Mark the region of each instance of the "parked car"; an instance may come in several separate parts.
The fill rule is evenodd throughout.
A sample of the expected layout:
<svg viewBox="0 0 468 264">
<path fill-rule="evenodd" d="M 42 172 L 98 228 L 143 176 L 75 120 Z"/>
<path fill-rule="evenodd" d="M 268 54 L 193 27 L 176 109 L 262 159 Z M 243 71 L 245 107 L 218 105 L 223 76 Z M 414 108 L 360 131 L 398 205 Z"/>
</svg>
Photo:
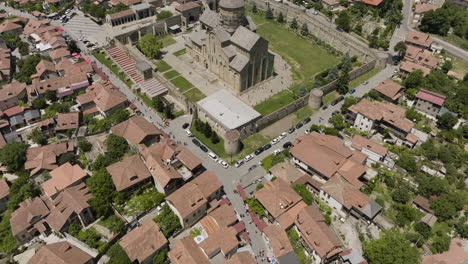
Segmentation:
<svg viewBox="0 0 468 264">
<path fill-rule="evenodd" d="M 310 122 L 311 120 L 310 116 L 309 118 L 308 116 L 307 118 L 303 120 L 302 124 L 306 124 Z"/>
<path fill-rule="evenodd" d="M 274 155 L 277 155 L 283 151 L 279 149 L 275 149 L 277 150 L 274 150 L 273 154 L 274 152 Z"/>
<path fill-rule="evenodd" d="M 206 146 L 202 145 L 200 145 L 200 149 L 204 152 L 206 152 L 204 153 L 208 152 L 208 148 Z"/>
<path fill-rule="evenodd" d="M 272 145 L 269 143 L 263 146 L 264 151 L 265 151 L 271 148 Z"/>
<path fill-rule="evenodd" d="M 245 162 L 247 162 L 253 159 L 255 157 L 251 154 L 247 155 L 244 159 Z"/>
<path fill-rule="evenodd" d="M 287 134 L 288 133 L 284 132 L 280 134 L 279 139 L 281 140 L 285 138 Z"/>
<path fill-rule="evenodd" d="M 278 143 L 279 141 L 279 139 L 278 138 L 274 138 L 271 142 L 272 145 L 274 145 Z"/>
<path fill-rule="evenodd" d="M 333 116 L 340 113 L 340 110 L 336 110 L 332 113 L 332 117 Z"/>
<path fill-rule="evenodd" d="M 363 85 L 367 85 L 368 83 L 367 79 L 366 81 L 363 82 Z"/>
<path fill-rule="evenodd" d="M 217 161 L 218 159 L 218 157 L 213 152 L 209 152 L 208 155 L 213 161 Z"/>
<path fill-rule="evenodd" d="M 259 165 L 255 164 L 251 166 L 251 168 L 250 166 L 248 170 L 251 171 L 257 168 L 258 166 Z"/>
<path fill-rule="evenodd" d="M 311 130 L 310 128 L 305 130 L 305 134 L 310 134 Z"/>
<path fill-rule="evenodd" d="M 182 126 L 182 127 L 184 130 L 188 128 L 189 127 L 189 123 L 184 123 Z"/>
<path fill-rule="evenodd" d="M 200 146 L 202 144 L 196 139 L 192 139 L 193 144 L 197 146 Z"/>
<path fill-rule="evenodd" d="M 324 105 L 322 108 L 322 110 L 326 110 L 328 107 L 328 105 Z"/>
<path fill-rule="evenodd" d="M 296 124 L 295 128 L 298 129 L 302 127 L 304 125 L 301 123 L 297 123 L 299 124 Z"/>
<path fill-rule="evenodd" d="M 337 104 L 343 100 L 344 100 L 344 96 L 341 96 L 339 97 L 333 101 L 332 101 L 331 105 L 333 106 Z"/>
<path fill-rule="evenodd" d="M 288 148 L 292 146 L 292 143 L 288 141 L 289 142 L 284 143 L 283 146 L 284 149 Z"/>
<path fill-rule="evenodd" d="M 186 130 L 186 133 L 188 137 L 193 137 L 193 135 L 191 131 L 190 130 Z"/>
<path fill-rule="evenodd" d="M 222 167 L 226 169 L 230 167 L 229 166 L 224 160 L 220 159 L 219 158 L 218 162 Z"/>
<path fill-rule="evenodd" d="M 235 167 L 238 168 L 244 164 L 244 160 L 242 159 L 240 160 L 235 163 Z"/>
<path fill-rule="evenodd" d="M 256 150 L 255 150 L 254 154 L 257 155 L 261 154 L 264 150 L 263 147 L 264 146 L 261 147 Z"/>
<path fill-rule="evenodd" d="M 292 134 L 295 130 L 294 126 L 293 128 L 292 126 L 288 131 L 289 134 Z"/>
<path fill-rule="evenodd" d="M 356 89 L 354 88 L 352 89 L 347 93 L 352 94 L 356 92 Z"/>
</svg>

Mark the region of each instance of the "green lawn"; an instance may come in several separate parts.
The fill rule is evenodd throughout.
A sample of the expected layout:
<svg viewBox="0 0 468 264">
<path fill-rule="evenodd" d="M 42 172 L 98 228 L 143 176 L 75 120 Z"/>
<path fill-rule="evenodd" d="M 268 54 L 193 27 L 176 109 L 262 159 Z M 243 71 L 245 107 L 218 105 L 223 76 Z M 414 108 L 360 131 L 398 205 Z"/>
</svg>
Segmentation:
<svg viewBox="0 0 468 264">
<path fill-rule="evenodd" d="M 204 94 L 198 89 L 194 87 L 195 88 L 193 88 L 183 94 L 188 98 L 186 99 L 190 100 L 192 102 L 197 102 L 202 99 L 206 97 L 206 95 Z"/>
<path fill-rule="evenodd" d="M 170 80 L 170 82 L 178 88 L 182 93 L 188 90 L 193 87 L 193 84 L 192 84 L 182 76 L 180 76 L 174 79 Z"/>
<path fill-rule="evenodd" d="M 168 80 L 170 80 L 180 75 L 179 72 L 175 71 L 177 70 L 172 70 L 167 72 L 166 72 L 162 75 Z"/>
<path fill-rule="evenodd" d="M 337 98 L 338 98 L 339 94 L 335 91 L 333 91 L 323 97 L 322 100 L 323 105 L 327 105 L 331 103 L 331 102 Z"/>
<path fill-rule="evenodd" d="M 355 88 L 360 85 L 365 81 L 369 79 L 375 75 L 379 72 L 380 72 L 380 69 L 376 68 L 375 68 L 371 70 L 357 78 L 351 81 L 350 80 L 349 87 L 350 91 L 351 89 Z"/>
<path fill-rule="evenodd" d="M 119 73 L 120 70 L 119 67 L 115 66 L 113 66 L 113 62 L 111 59 L 107 59 L 105 53 L 99 53 L 98 50 L 96 50 L 92 52 L 92 55 L 99 61 L 107 67 L 124 82 L 127 86 L 131 88 L 133 86 L 133 82 L 131 80 L 127 80 L 126 81 L 127 77 L 125 73 Z"/>
<path fill-rule="evenodd" d="M 294 113 L 296 117 L 295 122 L 296 123 L 303 121 L 306 118 L 311 116 L 317 112 L 317 110 L 310 108 L 308 105 L 300 109 Z"/>
<path fill-rule="evenodd" d="M 224 158 L 228 156 L 225 151 L 224 148 L 224 141 L 222 137 L 220 135 L 220 140 L 217 144 L 213 144 L 209 138 L 206 138 L 204 134 L 196 130 L 194 125 L 193 124 L 190 128 L 191 131 L 195 137 L 211 150 L 216 153 L 219 157 Z"/>
<path fill-rule="evenodd" d="M 274 95 L 268 99 L 259 104 L 255 105 L 254 108 L 257 111 L 263 116 L 265 116 L 279 109 L 280 108 L 285 106 L 294 101 L 294 96 L 292 92 L 288 90 L 284 90 L 284 91 L 278 93 Z"/>
<path fill-rule="evenodd" d="M 172 69 L 173 68 L 164 61 L 162 60 L 158 62 L 157 61 L 156 66 L 157 66 L 159 71 L 162 72 L 162 73 Z"/>
<path fill-rule="evenodd" d="M 177 51 L 173 53 L 173 55 L 178 56 L 180 56 L 186 53 L 187 52 L 186 48 L 184 48 L 182 49 Z"/>
<path fill-rule="evenodd" d="M 165 47 L 166 47 L 176 43 L 176 41 L 174 40 L 172 35 L 170 34 L 165 35 L 160 37 L 158 37 L 158 40 L 162 42 L 164 48 Z"/>
<path fill-rule="evenodd" d="M 253 153 L 255 150 L 269 142 L 274 138 L 272 137 L 265 136 L 260 133 L 256 133 L 242 140 L 243 147 L 240 153 L 237 154 L 232 156 L 232 160 L 230 159 L 226 161 L 232 164 L 248 155 Z"/>
</svg>

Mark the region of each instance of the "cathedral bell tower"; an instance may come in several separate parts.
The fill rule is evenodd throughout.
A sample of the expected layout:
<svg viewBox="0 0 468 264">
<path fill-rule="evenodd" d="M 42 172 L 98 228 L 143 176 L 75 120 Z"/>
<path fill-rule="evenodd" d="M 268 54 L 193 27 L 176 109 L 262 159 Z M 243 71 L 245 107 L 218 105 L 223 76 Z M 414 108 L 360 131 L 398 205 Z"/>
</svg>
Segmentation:
<svg viewBox="0 0 468 264">
<path fill-rule="evenodd" d="M 247 21 L 245 15 L 244 4 L 244 0 L 221 0 L 219 4 L 219 12 L 221 19 L 221 25 L 226 31 L 232 35 L 236 30 L 239 26 L 243 26 L 247 24 Z"/>
</svg>

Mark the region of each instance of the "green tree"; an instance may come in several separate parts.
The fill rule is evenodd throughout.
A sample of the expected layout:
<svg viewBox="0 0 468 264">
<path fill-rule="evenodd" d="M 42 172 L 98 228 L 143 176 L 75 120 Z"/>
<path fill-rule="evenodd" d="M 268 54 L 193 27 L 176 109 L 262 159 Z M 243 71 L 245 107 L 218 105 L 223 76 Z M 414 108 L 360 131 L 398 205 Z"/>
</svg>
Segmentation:
<svg viewBox="0 0 468 264">
<path fill-rule="evenodd" d="M 450 28 L 450 18 L 448 13 L 443 10 L 439 11 L 435 10 L 436 11 L 432 10 L 424 14 L 423 18 L 419 27 L 420 31 L 427 32 L 437 34 L 444 36 L 446 36 L 447 35 Z"/>
<path fill-rule="evenodd" d="M 115 187 L 112 180 L 111 176 L 105 168 L 102 168 L 94 173 L 86 182 L 90 192 L 93 194 L 93 198 L 89 199 L 89 204 L 98 217 L 106 217 L 112 215 L 113 211 L 110 205 L 116 195 Z"/>
<path fill-rule="evenodd" d="M 397 213 L 395 219 L 396 217 L 396 222 L 398 226 L 403 227 L 408 225 L 415 221 L 419 219 L 421 212 L 420 214 L 419 210 L 407 204 L 402 204 L 404 205 L 395 205 L 394 208 L 396 209 Z"/>
<path fill-rule="evenodd" d="M 166 105 L 164 109 L 164 113 L 166 117 L 166 118 L 171 119 L 173 118 L 172 108 L 169 104 L 167 105 Z"/>
<path fill-rule="evenodd" d="M 10 192 L 9 199 L 7 205 L 8 210 L 13 211 L 18 208 L 20 203 L 27 199 L 39 196 L 41 193 L 40 189 L 37 186 L 30 183 L 28 176 L 21 176 L 15 180 L 10 187 L 9 194 Z"/>
<path fill-rule="evenodd" d="M 162 264 L 166 263 L 168 257 L 167 256 L 168 250 L 165 248 L 158 251 L 153 258 L 153 264 Z"/>
<path fill-rule="evenodd" d="M 48 90 L 45 92 L 45 96 L 46 100 L 54 102 L 57 100 L 57 91 L 55 90 Z"/>
<path fill-rule="evenodd" d="M 47 139 L 46 137 L 39 128 L 34 128 L 36 129 L 32 130 L 31 134 L 28 135 L 28 139 L 32 140 L 35 143 L 41 145 L 46 145 L 47 143 Z"/>
<path fill-rule="evenodd" d="M 254 3 L 252 7 L 252 11 L 253 13 L 257 13 L 258 11 L 256 4 Z"/>
<path fill-rule="evenodd" d="M 406 78 L 403 83 L 404 86 L 408 89 L 412 88 L 416 88 L 421 87 L 422 83 L 423 85 L 424 78 L 422 70 L 420 70 L 418 69 L 408 74 Z"/>
<path fill-rule="evenodd" d="M 265 18 L 270 20 L 274 18 L 274 15 L 272 9 L 269 7 L 268 7 L 265 13 Z"/>
<path fill-rule="evenodd" d="M 326 78 L 329 82 L 333 81 L 339 78 L 339 70 L 337 66 L 336 65 L 334 66 L 329 70 L 327 75 Z"/>
<path fill-rule="evenodd" d="M 335 129 L 340 130 L 341 130 L 347 127 L 347 125 L 345 121 L 344 116 L 340 113 L 333 115 L 329 120 L 329 121 L 333 126 Z"/>
<path fill-rule="evenodd" d="M 441 69 L 444 73 L 448 73 L 453 67 L 453 64 L 451 60 L 447 60 L 442 64 Z"/>
<path fill-rule="evenodd" d="M 220 142 L 220 139 L 216 132 L 213 131 L 211 135 L 210 139 L 213 144 L 216 144 Z"/>
<path fill-rule="evenodd" d="M 416 161 L 413 155 L 408 152 L 409 151 L 406 151 L 402 152 L 398 159 L 396 163 L 397 165 L 403 168 L 409 172 L 416 172 L 418 168 L 417 165 Z"/>
<path fill-rule="evenodd" d="M 409 188 L 405 185 L 400 185 L 400 187 L 395 189 L 392 193 L 392 199 L 396 202 L 404 204 L 408 203 L 411 197 L 410 196 L 410 192 Z"/>
<path fill-rule="evenodd" d="M 398 53 L 398 56 L 400 59 L 403 58 L 404 54 L 406 53 L 407 47 L 406 43 L 403 41 L 401 41 L 397 43 L 394 47 L 394 51 Z"/>
<path fill-rule="evenodd" d="M 349 90 L 349 79 L 350 81 L 349 75 L 347 72 L 343 72 L 338 79 L 337 83 L 337 87 L 336 89 L 338 93 L 342 94 L 346 94 Z"/>
<path fill-rule="evenodd" d="M 144 55 L 150 58 L 154 58 L 159 55 L 163 46 L 162 42 L 158 40 L 158 38 L 154 35 L 150 33 L 149 33 L 140 38 L 140 39 L 137 44 L 137 46 Z"/>
<path fill-rule="evenodd" d="M 107 224 L 105 225 L 111 232 L 115 233 L 119 233 L 125 230 L 126 225 L 124 221 L 119 217 L 116 215 L 111 215 L 104 220 Z"/>
<path fill-rule="evenodd" d="M 164 104 L 160 97 L 158 96 L 154 97 L 152 99 L 153 106 L 157 111 L 162 113 L 164 110 Z"/>
<path fill-rule="evenodd" d="M 296 18 L 293 18 L 293 19 L 290 24 L 290 28 L 294 30 L 296 30 L 298 27 L 298 23 Z"/>
<path fill-rule="evenodd" d="M 91 143 L 85 139 L 83 139 L 78 142 L 78 148 L 83 152 L 87 152 L 91 151 L 92 147 L 92 143 Z"/>
<path fill-rule="evenodd" d="M 452 129 L 454 125 L 458 122 L 458 119 L 450 113 L 445 113 L 439 117 L 437 121 L 437 124 L 439 128 L 443 129 L 448 130 Z"/>
<path fill-rule="evenodd" d="M 359 99 L 353 96 L 347 96 L 349 97 L 345 97 L 344 102 L 340 110 L 341 110 L 342 113 L 347 113 L 348 109 L 351 105 L 357 104 L 359 101 Z"/>
<path fill-rule="evenodd" d="M 27 144 L 16 142 L 8 143 L 0 149 L 0 162 L 7 167 L 8 171 L 13 172 L 19 171 L 23 166 L 26 159 L 26 153 L 28 146 Z"/>
<path fill-rule="evenodd" d="M 282 12 L 280 12 L 278 16 L 277 21 L 279 23 L 284 23 L 285 21 L 284 17 Z"/>
<path fill-rule="evenodd" d="M 389 230 L 381 233 L 380 239 L 373 239 L 364 241 L 363 245 L 364 255 L 370 264 L 396 264 L 419 263 L 420 259 L 420 256 L 416 248 L 412 247 L 408 240 L 404 236 L 404 235 L 396 230 Z"/>
<path fill-rule="evenodd" d="M 433 239 L 433 241 L 431 249 L 434 253 L 441 253 L 449 250 L 451 239 L 447 234 L 443 234 L 440 236 L 435 236 Z"/>
<path fill-rule="evenodd" d="M 313 197 L 311 192 L 310 192 L 305 184 L 295 184 L 293 187 L 294 191 L 301 196 L 303 201 L 308 205 L 311 205 L 313 201 Z"/>
<path fill-rule="evenodd" d="M 130 264 L 132 263 L 128 256 L 119 243 L 116 243 L 110 247 L 106 254 L 110 259 L 108 263 L 109 264 Z"/>
<path fill-rule="evenodd" d="M 81 50 L 78 46 L 75 40 L 71 40 L 67 42 L 67 47 L 71 54 L 72 53 L 80 53 L 81 51 Z"/>
<path fill-rule="evenodd" d="M 47 106 L 46 100 L 42 97 L 39 97 L 32 101 L 32 106 L 36 109 L 45 109 Z"/>
<path fill-rule="evenodd" d="M 347 11 L 343 11 L 338 14 L 338 18 L 335 21 L 336 26 L 337 24 L 337 28 L 342 30 L 346 32 L 349 32 L 351 28 L 351 18 Z"/>
<path fill-rule="evenodd" d="M 423 237 L 426 239 L 428 239 L 430 237 L 431 233 L 431 227 L 425 223 L 423 222 L 417 222 L 414 226 L 415 231 L 419 233 Z"/>
<path fill-rule="evenodd" d="M 408 108 L 405 113 L 405 117 L 417 123 L 422 120 L 423 116 L 423 115 L 418 112 L 413 108 Z"/>
<path fill-rule="evenodd" d="M 304 23 L 301 28 L 301 35 L 306 36 L 310 35 L 309 34 L 309 32 L 308 27 L 306 23 Z"/>
<path fill-rule="evenodd" d="M 169 18 L 173 16 L 172 12 L 171 12 L 167 10 L 165 10 L 161 11 L 161 12 L 157 14 L 157 20 L 163 20 Z"/>
<path fill-rule="evenodd" d="M 111 133 L 112 134 L 109 134 L 106 140 L 106 144 L 107 150 L 109 155 L 118 159 L 119 158 L 123 157 L 124 154 L 128 151 L 129 147 L 128 143 L 125 138 L 115 135 Z"/>
<path fill-rule="evenodd" d="M 171 210 L 167 204 L 165 205 L 164 205 L 160 213 L 153 219 L 159 226 L 161 230 L 166 237 L 169 237 L 176 232 L 181 229 L 181 227 L 179 219 Z"/>
<path fill-rule="evenodd" d="M 451 219 L 457 216 L 461 210 L 462 210 L 466 200 L 466 194 L 458 192 L 448 192 L 450 193 L 445 193 L 440 196 L 436 199 L 430 200 L 430 206 L 433 211 L 438 218 L 443 221 Z"/>
</svg>

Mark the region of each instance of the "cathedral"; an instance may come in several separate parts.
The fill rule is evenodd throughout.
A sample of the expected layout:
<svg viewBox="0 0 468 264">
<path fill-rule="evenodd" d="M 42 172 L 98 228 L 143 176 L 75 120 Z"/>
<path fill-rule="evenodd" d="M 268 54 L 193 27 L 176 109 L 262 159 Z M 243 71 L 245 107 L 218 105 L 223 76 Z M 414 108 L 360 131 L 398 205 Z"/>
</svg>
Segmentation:
<svg viewBox="0 0 468 264">
<path fill-rule="evenodd" d="M 245 15 L 244 4 L 244 0 L 221 0 L 216 7 L 210 6 L 213 10 L 207 8 L 200 18 L 200 27 L 190 34 L 186 44 L 188 50 L 194 61 L 214 73 L 221 79 L 228 84 L 234 94 L 238 94 L 247 89 L 267 79 L 273 75 L 273 69 L 274 55 L 268 52 L 268 41 L 255 33 L 256 28 L 255 24 L 251 18 Z"/>
</svg>

